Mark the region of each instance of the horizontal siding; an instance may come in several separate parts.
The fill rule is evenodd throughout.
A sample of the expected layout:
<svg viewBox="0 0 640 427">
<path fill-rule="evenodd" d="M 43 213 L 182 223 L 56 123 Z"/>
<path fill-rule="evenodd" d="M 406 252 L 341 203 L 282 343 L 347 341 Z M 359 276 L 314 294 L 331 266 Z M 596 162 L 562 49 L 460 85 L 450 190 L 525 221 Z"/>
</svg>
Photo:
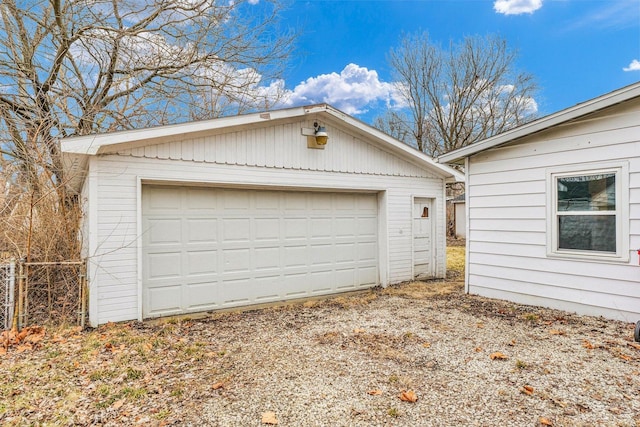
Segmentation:
<svg viewBox="0 0 640 427">
<path fill-rule="evenodd" d="M 601 113 L 593 119 L 562 126 L 530 137 L 522 143 L 485 151 L 470 158 L 467 185 L 469 200 L 469 248 L 468 283 L 470 292 L 492 297 L 500 297 L 518 302 L 539 304 L 589 314 L 598 314 L 629 321 L 636 321 L 640 316 L 640 269 L 635 249 L 630 250 L 630 263 L 562 259 L 547 256 L 547 169 L 556 167 L 585 164 L 585 168 L 607 161 L 624 161 L 629 163 L 629 248 L 640 248 L 640 156 L 640 104 L 636 103 L 630 107 L 617 107 L 613 116 Z"/>
<path fill-rule="evenodd" d="M 386 191 L 386 226 L 388 263 L 386 267 L 388 282 L 395 283 L 410 280 L 412 272 L 412 197 L 430 197 L 435 199 L 437 260 L 436 275 L 444 278 L 446 265 L 445 258 L 443 182 L 439 179 L 393 175 L 336 172 L 270 167 L 244 166 L 155 158 L 139 157 L 133 154 L 99 156 L 97 162 L 99 221 L 96 227 L 96 253 L 91 254 L 92 272 L 92 292 L 96 292 L 99 306 L 96 323 L 136 319 L 139 313 L 137 260 L 141 232 L 137 229 L 138 177 L 153 182 L 182 182 L 202 185 L 232 187 L 243 185 L 252 188 L 277 188 L 351 191 L 358 189 L 370 192 Z M 195 141 L 192 152 L 195 157 L 214 147 Z M 354 156 L 362 142 L 352 138 Z M 395 167 L 402 167 L 405 162 L 399 161 Z M 349 168 L 346 159 L 341 167 Z M 296 156 L 289 154 L 286 162 Z M 275 149 L 280 145 L 274 139 Z M 246 159 L 253 154 L 245 152 Z M 174 154 L 178 152 L 177 147 L 173 147 Z M 182 146 L 180 156 L 185 152 Z M 260 135 L 250 136 L 257 139 Z"/>
<path fill-rule="evenodd" d="M 422 177 L 434 177 L 422 168 L 345 131 L 337 126 L 327 126 L 329 141 L 325 148 L 321 150 L 307 148 L 307 137 L 301 134 L 301 129 L 310 127 L 308 123 L 301 121 L 296 123 L 278 124 L 256 129 L 248 129 L 200 138 L 193 138 L 149 146 L 120 150 L 118 155 L 168 160 L 179 160 L 200 163 L 207 163 L 301 170 L 308 170 L 364 174 Z"/>
</svg>

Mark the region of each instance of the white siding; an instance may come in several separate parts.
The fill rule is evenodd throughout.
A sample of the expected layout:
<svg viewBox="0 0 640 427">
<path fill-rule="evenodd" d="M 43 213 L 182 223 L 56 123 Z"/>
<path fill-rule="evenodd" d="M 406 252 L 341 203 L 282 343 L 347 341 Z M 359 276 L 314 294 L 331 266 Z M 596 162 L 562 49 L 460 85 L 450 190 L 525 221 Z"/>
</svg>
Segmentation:
<svg viewBox="0 0 640 427">
<path fill-rule="evenodd" d="M 469 245 L 468 284 L 470 293 L 507 299 L 522 303 L 535 304 L 635 322 L 640 318 L 640 269 L 635 248 L 640 247 L 640 133 L 640 103 L 635 102 L 623 107 L 619 106 L 593 116 L 589 119 L 567 124 L 528 138 L 521 143 L 485 151 L 469 158 L 466 189 L 469 196 Z M 629 164 L 629 217 L 629 262 L 596 262 L 592 260 L 558 259 L 547 256 L 547 168 L 624 160 Z"/>
<path fill-rule="evenodd" d="M 301 128 L 311 126 L 305 122 L 301 121 L 296 123 L 275 124 L 265 128 L 246 129 L 199 138 L 179 140 L 174 142 L 119 150 L 118 154 L 125 156 L 139 157 L 246 166 L 261 166 L 269 168 L 283 168 L 301 170 L 311 170 L 382 175 L 409 176 L 432 176 L 423 169 L 365 141 L 361 138 L 343 131 L 338 127 L 326 126 L 330 137 L 326 148 L 321 150 L 308 149 L 306 137 L 301 135 Z"/>
<path fill-rule="evenodd" d="M 137 319 L 141 316 L 139 257 L 140 252 L 139 203 L 141 183 L 176 183 L 243 188 L 300 189 L 316 191 L 347 191 L 362 190 L 378 192 L 380 205 L 380 263 L 381 284 L 395 283 L 412 279 L 412 206 L 414 197 L 434 198 L 436 229 L 435 239 L 436 257 L 434 270 L 438 278 L 445 276 L 445 216 L 443 179 L 435 177 L 413 164 L 392 155 L 334 127 L 329 129 L 330 139 L 325 150 L 306 149 L 306 137 L 300 136 L 300 123 L 250 130 L 212 137 L 131 149 L 95 158 L 97 181 L 95 206 L 99 209 L 91 256 L 91 289 L 96 300 L 92 309 L 91 324 Z"/>
</svg>

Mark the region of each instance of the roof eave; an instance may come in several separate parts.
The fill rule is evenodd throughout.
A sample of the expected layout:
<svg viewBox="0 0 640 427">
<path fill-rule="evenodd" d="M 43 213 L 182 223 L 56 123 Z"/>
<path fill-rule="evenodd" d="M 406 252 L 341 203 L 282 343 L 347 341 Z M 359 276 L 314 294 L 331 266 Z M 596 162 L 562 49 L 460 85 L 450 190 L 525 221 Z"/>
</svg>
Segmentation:
<svg viewBox="0 0 640 427">
<path fill-rule="evenodd" d="M 640 96 L 640 82 L 639 82 L 584 102 L 523 125 L 473 144 L 450 152 L 438 157 L 437 161 L 440 163 L 455 163 L 465 158 L 485 150 L 503 145 L 548 129 L 579 118 L 613 106 Z"/>
</svg>

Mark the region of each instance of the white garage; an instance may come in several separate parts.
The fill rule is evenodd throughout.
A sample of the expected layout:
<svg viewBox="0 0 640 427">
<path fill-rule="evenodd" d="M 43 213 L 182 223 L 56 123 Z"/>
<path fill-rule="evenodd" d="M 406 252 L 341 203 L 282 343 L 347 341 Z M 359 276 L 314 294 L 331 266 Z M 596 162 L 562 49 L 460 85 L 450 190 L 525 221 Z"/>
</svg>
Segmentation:
<svg viewBox="0 0 640 427">
<path fill-rule="evenodd" d="M 142 187 L 143 270 L 143 316 L 148 317 L 261 303 L 358 289 L 378 284 L 377 257 L 377 195 L 369 194 L 225 189 L 195 187 L 146 185 Z"/>
<path fill-rule="evenodd" d="M 81 197 L 84 213 L 82 232 L 84 255 L 88 258 L 89 284 L 89 312 L 91 324 L 155 317 L 282 301 L 386 285 L 418 278 L 445 277 L 445 183 L 462 180 L 460 174 L 408 146 L 325 104 L 190 123 L 64 139 L 61 144 L 68 162 L 68 176 L 74 177 L 70 186 Z M 325 146 L 318 136 L 329 136 Z"/>
</svg>

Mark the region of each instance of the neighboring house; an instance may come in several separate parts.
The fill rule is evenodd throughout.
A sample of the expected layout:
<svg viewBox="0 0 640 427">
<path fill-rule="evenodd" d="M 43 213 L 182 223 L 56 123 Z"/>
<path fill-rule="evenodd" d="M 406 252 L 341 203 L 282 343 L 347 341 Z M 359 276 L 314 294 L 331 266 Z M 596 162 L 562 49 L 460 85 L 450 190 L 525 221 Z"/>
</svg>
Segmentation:
<svg viewBox="0 0 640 427">
<path fill-rule="evenodd" d="M 459 238 L 466 239 L 466 207 L 465 194 L 461 194 L 450 201 L 453 207 L 454 236 L 455 238 Z"/>
<path fill-rule="evenodd" d="M 331 294 L 426 277 L 445 277 L 445 183 L 464 180 L 460 173 L 328 105 L 317 105 L 206 121 L 71 138 L 61 141 L 73 186 L 81 195 L 84 211 L 83 250 L 89 261 L 90 324 L 204 311 Z M 316 135 L 329 135 L 326 146 Z"/>
<path fill-rule="evenodd" d="M 464 163 L 466 176 L 467 214 L 468 218 L 466 288 L 470 293 L 628 321 L 640 320 L 640 270 L 638 252 L 640 245 L 640 83 L 631 85 L 442 156 L 439 161 L 445 163 Z"/>
</svg>

